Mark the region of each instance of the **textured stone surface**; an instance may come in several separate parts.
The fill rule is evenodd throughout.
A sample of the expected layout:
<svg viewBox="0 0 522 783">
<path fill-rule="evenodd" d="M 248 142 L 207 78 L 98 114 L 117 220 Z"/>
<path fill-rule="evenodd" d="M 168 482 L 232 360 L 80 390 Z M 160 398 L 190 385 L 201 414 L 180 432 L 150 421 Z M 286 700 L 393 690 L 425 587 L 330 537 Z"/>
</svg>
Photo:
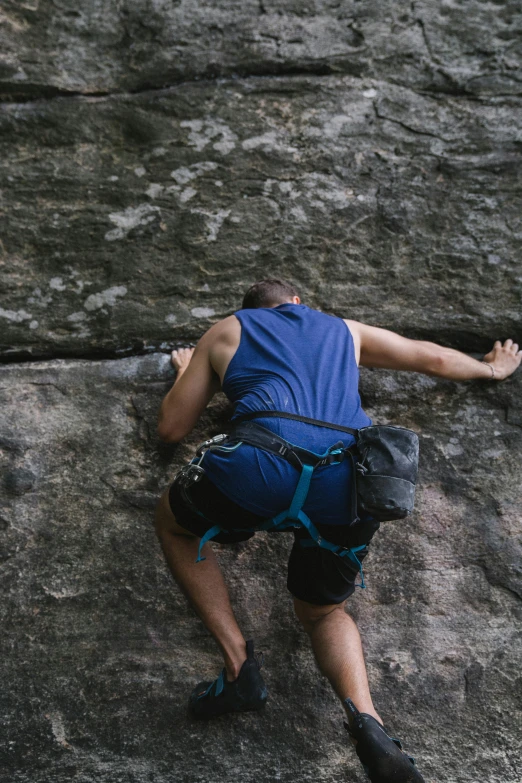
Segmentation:
<svg viewBox="0 0 522 783">
<path fill-rule="evenodd" d="M 305 637 L 293 617 L 285 583 L 288 537 L 261 535 L 252 542 L 228 548 L 217 547 L 243 627 L 266 653 L 266 675 L 272 695 L 265 714 L 221 719 L 208 726 L 185 721 L 185 699 L 200 674 L 211 675 L 221 666 L 214 645 L 168 576 L 150 523 L 155 498 L 191 446 L 161 447 L 154 436 L 155 411 L 172 375 L 162 354 L 146 357 L 104 362 L 56 361 L 3 368 L 1 376 L 1 403 L 5 421 L 2 439 L 2 605 L 2 657 L 10 692 L 4 708 L 7 725 L 7 779 L 21 783 L 52 781 L 233 781 L 362 781 L 362 774 L 342 730 L 341 711 L 326 682 L 318 675 Z M 362 391 L 368 411 L 382 422 L 391 419 L 421 432 L 422 466 L 417 511 L 409 521 L 386 525 L 377 538 L 367 565 L 368 588 L 350 601 L 363 635 L 376 702 L 386 720 L 421 760 L 427 783 L 516 783 L 522 723 L 520 718 L 521 558 L 519 515 L 522 487 L 519 471 L 522 429 L 506 420 L 506 410 L 520 416 L 520 377 L 500 387 L 477 383 L 459 385 L 380 371 L 363 372 Z M 190 442 L 223 428 L 224 404 L 218 397 Z"/>
<path fill-rule="evenodd" d="M 214 644 L 171 581 L 151 528 L 154 500 L 197 441 L 226 427 L 228 405 L 218 397 L 186 444 L 164 447 L 155 439 L 156 410 L 173 377 L 165 354 L 170 347 L 195 340 L 209 324 L 236 309 L 247 284 L 273 272 L 293 279 L 310 305 L 479 353 L 498 337 L 522 339 L 520 258 L 521 16 L 515 0 L 420 2 L 217 2 L 4 0 L 0 14 L 0 327 L 0 371 L 0 550 L 3 740 L 0 752 L 0 776 L 14 783 L 182 783 L 362 781 L 364 777 L 342 730 L 340 707 L 315 668 L 307 640 L 293 617 L 284 581 L 289 541 L 284 534 L 218 550 L 243 628 L 265 652 L 271 703 L 261 716 L 233 716 L 207 726 L 186 722 L 185 701 L 192 684 L 221 667 Z M 385 525 L 373 545 L 367 569 L 369 589 L 351 599 L 351 611 L 361 627 L 376 704 L 388 724 L 418 758 L 428 783 L 520 783 L 521 694 L 521 373 L 503 384 L 455 384 L 378 371 L 362 373 L 363 401 L 376 420 L 411 426 L 421 434 L 421 478 L 415 515 L 406 522 Z"/>
<path fill-rule="evenodd" d="M 221 76 L 305 72 L 324 73 L 337 72 L 382 78 L 423 90 L 472 94 L 520 94 L 520 36 L 522 28 L 520 5 L 516 0 L 446 0 L 435 4 L 425 0 L 407 3 L 396 0 L 361 2 L 357 0 L 255 0 L 208 2 L 134 0 L 112 3 L 95 0 L 52 2 L 4 0 L 0 24 L 0 89 L 8 95 L 25 96 L 71 92 L 93 93 L 161 87 L 183 80 Z"/>
<path fill-rule="evenodd" d="M 3 237 L 1 348 L 3 356 L 108 355 L 167 346 L 171 339 L 195 339 L 211 320 L 232 313 L 246 287 L 259 276 L 277 272 L 297 281 L 310 305 L 393 328 L 413 336 L 430 335 L 467 349 L 484 350 L 494 338 L 510 336 L 520 325 L 522 282 L 519 263 L 521 223 L 520 144 L 522 121 L 520 98 L 496 98 L 480 103 L 454 98 L 431 97 L 385 83 L 344 77 L 263 79 L 182 86 L 166 91 L 130 97 L 56 99 L 45 102 L 5 105 L 1 117 L 1 185 L 10 220 Z"/>
</svg>

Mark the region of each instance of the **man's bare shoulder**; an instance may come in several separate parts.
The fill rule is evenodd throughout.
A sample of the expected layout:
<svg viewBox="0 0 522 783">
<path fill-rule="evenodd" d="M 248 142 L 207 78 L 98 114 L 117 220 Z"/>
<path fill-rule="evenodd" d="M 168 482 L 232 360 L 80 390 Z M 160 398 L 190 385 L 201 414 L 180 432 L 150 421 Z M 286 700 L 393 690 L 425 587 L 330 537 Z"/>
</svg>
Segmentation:
<svg viewBox="0 0 522 783">
<path fill-rule="evenodd" d="M 222 381 L 229 363 L 239 345 L 241 337 L 241 326 L 239 320 L 234 316 L 229 316 L 211 327 L 200 340 L 198 347 L 205 351 L 212 367 Z"/>
<path fill-rule="evenodd" d="M 241 332 L 241 326 L 239 321 L 235 315 L 231 315 L 213 325 L 202 337 L 201 341 L 206 343 L 207 347 L 211 347 L 217 343 L 226 343 L 236 341 Z"/>
</svg>

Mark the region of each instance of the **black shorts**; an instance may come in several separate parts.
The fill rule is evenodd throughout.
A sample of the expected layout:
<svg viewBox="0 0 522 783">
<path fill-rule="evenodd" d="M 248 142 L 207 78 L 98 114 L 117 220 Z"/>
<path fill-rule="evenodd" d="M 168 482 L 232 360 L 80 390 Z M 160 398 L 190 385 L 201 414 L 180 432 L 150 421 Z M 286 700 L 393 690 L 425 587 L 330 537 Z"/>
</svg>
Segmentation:
<svg viewBox="0 0 522 783">
<path fill-rule="evenodd" d="M 288 589 L 293 596 L 306 602 L 318 605 L 340 604 L 353 594 L 359 573 L 358 566 L 347 557 L 342 558 L 317 546 L 302 546 L 299 542 L 311 540 L 305 530 L 294 530 L 294 544 L 289 558 L 287 584 Z M 185 491 L 174 482 L 169 489 L 170 506 L 179 525 L 199 537 L 216 524 L 231 532 L 218 534 L 212 540 L 223 544 L 248 540 L 256 533 L 234 532 L 234 528 L 249 528 L 259 526 L 265 518 L 246 510 L 225 495 L 204 475 L 201 480 Z M 367 547 L 356 554 L 361 562 L 368 552 L 368 545 L 380 524 L 371 518 L 352 525 L 316 525 L 320 533 L 327 541 L 350 548 L 364 545 Z"/>
</svg>

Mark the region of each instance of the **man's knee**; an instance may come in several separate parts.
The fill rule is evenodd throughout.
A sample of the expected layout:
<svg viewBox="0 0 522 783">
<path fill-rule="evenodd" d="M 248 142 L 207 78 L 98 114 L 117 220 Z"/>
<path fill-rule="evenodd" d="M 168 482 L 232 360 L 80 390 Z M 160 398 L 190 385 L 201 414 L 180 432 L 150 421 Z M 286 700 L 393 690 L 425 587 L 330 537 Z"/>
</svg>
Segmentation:
<svg viewBox="0 0 522 783">
<path fill-rule="evenodd" d="M 344 613 L 344 603 L 321 606 L 308 603 L 294 597 L 294 610 L 305 631 L 310 634 L 317 625 L 326 617 L 334 612 L 340 611 Z"/>
</svg>

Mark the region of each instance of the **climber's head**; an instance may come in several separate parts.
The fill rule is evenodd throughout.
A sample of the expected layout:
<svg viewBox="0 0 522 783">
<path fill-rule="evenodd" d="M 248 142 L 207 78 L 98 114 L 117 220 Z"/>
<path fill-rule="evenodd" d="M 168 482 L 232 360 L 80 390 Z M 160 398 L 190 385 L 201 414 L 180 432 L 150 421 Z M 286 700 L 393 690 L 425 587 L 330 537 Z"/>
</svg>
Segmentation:
<svg viewBox="0 0 522 783">
<path fill-rule="evenodd" d="M 267 278 L 253 284 L 248 290 L 243 298 L 242 309 L 271 308 L 286 303 L 300 304 L 301 300 L 295 287 L 289 282 L 276 278 Z"/>
</svg>

